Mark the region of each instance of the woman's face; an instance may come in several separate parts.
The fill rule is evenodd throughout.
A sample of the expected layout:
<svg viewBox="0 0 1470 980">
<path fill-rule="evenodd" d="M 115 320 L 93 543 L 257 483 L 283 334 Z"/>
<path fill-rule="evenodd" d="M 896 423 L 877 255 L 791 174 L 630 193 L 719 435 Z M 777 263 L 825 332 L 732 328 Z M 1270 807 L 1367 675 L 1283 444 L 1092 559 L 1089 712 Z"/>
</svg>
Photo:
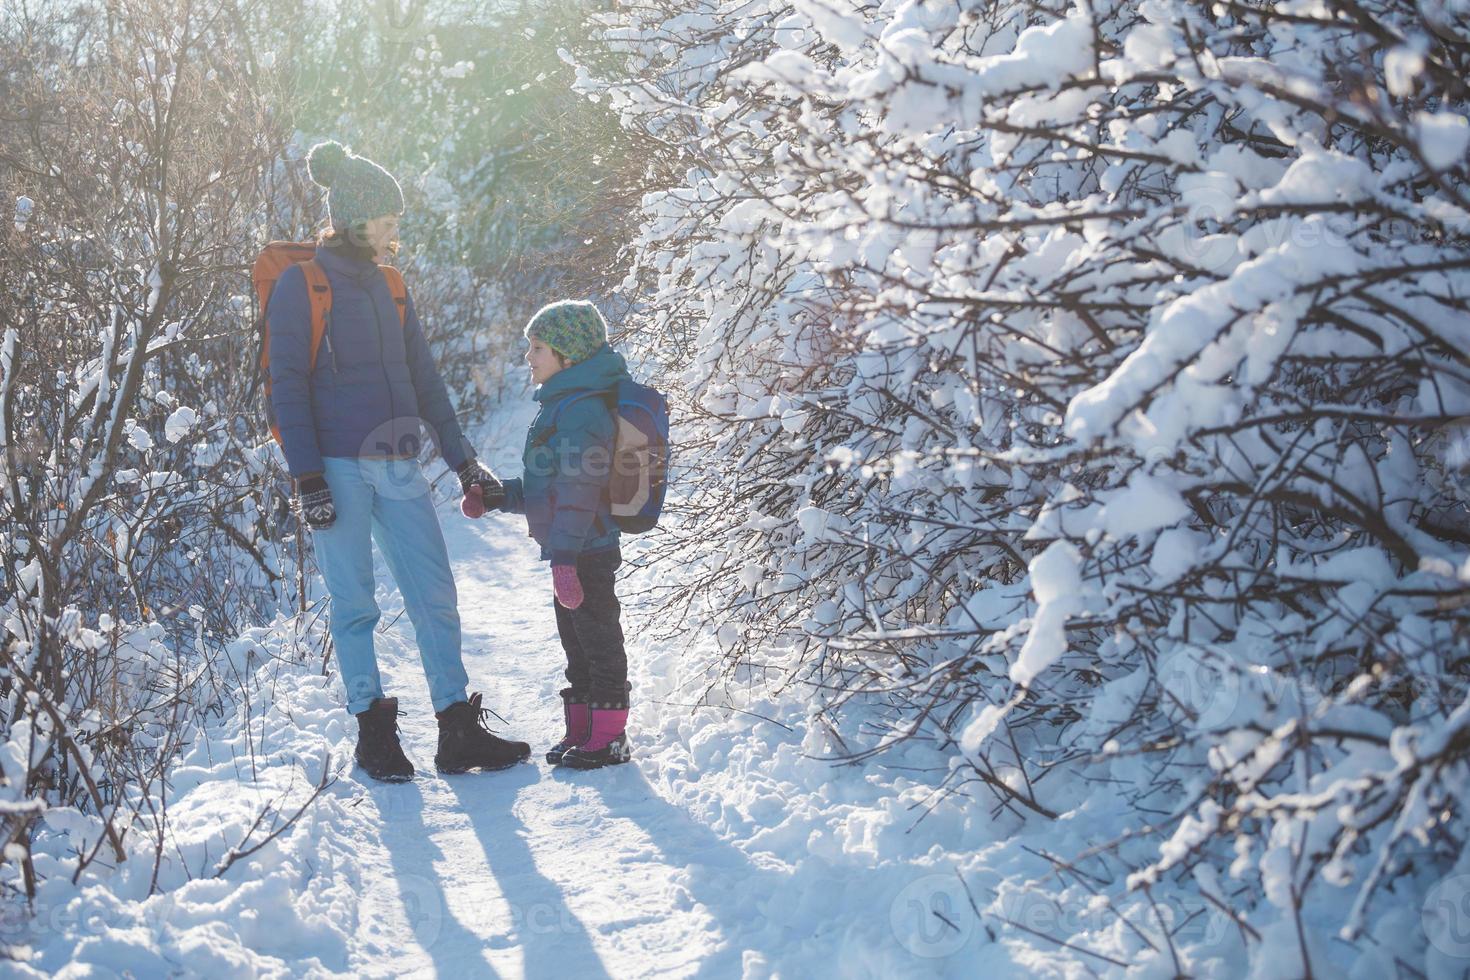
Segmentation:
<svg viewBox="0 0 1470 980">
<path fill-rule="evenodd" d="M 372 248 L 378 261 L 383 262 L 390 258 L 394 252 L 398 239 L 400 216 L 395 214 L 389 214 L 372 219 L 363 224 L 364 243 Z"/>
<path fill-rule="evenodd" d="M 543 384 L 564 367 L 559 355 L 550 347 L 540 340 L 533 338 L 525 357 L 526 362 L 530 366 L 533 380 L 536 384 Z"/>
</svg>

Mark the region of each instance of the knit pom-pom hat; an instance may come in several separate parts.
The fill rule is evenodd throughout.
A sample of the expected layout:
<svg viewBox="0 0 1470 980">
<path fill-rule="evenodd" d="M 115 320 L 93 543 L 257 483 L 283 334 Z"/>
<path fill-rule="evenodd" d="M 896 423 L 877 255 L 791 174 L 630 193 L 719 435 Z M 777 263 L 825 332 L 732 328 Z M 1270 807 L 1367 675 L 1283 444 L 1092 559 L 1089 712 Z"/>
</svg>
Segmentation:
<svg viewBox="0 0 1470 980">
<path fill-rule="evenodd" d="M 307 156 L 308 174 L 314 182 L 328 189 L 328 219 L 335 228 L 349 228 L 386 215 L 403 213 L 404 201 L 399 183 L 386 170 L 367 158 L 352 154 L 348 148 L 335 141 L 326 141 L 313 146 Z"/>
<path fill-rule="evenodd" d="M 525 335 L 530 339 L 538 339 L 574 363 L 586 360 L 607 342 L 607 326 L 599 311 L 592 303 L 583 301 L 563 301 L 546 305 L 532 317 L 525 329 Z"/>
</svg>

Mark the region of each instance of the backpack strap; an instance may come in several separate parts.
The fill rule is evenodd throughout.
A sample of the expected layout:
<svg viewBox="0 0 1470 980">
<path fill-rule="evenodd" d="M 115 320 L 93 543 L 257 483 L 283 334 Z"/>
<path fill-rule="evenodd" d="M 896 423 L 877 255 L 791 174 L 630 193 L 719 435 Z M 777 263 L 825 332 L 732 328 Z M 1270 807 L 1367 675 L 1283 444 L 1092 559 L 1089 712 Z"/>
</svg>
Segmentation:
<svg viewBox="0 0 1470 980">
<path fill-rule="evenodd" d="M 591 397 L 606 395 L 609 392 L 593 390 L 584 390 L 567 395 L 552 405 L 550 421 L 546 429 L 536 441 L 536 445 L 547 445 L 555 433 L 562 413 L 566 407 L 578 401 Z"/>
<path fill-rule="evenodd" d="M 326 333 L 328 316 L 332 300 L 331 287 L 324 270 L 315 259 L 311 259 L 298 263 L 303 272 L 307 288 L 310 309 L 311 325 L 308 370 L 314 369 L 319 348 Z"/>
<path fill-rule="evenodd" d="M 399 269 L 389 265 L 380 265 L 379 267 L 397 307 L 401 327 L 406 324 L 407 304 L 407 286 Z"/>
<path fill-rule="evenodd" d="M 553 430 L 557 425 L 561 415 L 565 408 L 578 401 L 588 398 L 605 394 L 605 392 L 592 390 L 575 392 L 558 401 L 554 407 L 551 422 Z"/>
</svg>

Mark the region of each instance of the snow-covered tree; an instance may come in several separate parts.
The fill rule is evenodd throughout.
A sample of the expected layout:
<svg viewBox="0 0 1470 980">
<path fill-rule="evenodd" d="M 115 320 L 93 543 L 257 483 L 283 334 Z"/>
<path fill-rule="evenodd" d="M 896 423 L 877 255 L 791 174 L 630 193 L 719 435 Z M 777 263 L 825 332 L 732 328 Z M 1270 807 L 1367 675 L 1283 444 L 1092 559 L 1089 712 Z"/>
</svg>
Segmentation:
<svg viewBox="0 0 1470 980">
<path fill-rule="evenodd" d="M 290 592 L 293 561 L 273 544 L 268 441 L 252 379 L 256 349 L 241 263 L 261 216 L 262 174 L 283 143 L 271 118 L 270 81 L 245 54 L 231 4 L 137 3 L 9 13 L 0 28 L 0 197 L 7 211 L 0 233 L 0 550 L 6 556 L 0 593 L 0 847 L 7 862 L 20 858 L 26 890 L 34 884 L 26 850 L 34 820 L 50 805 L 78 805 L 99 822 L 80 861 L 124 859 L 123 841 L 134 821 L 161 822 L 151 806 L 170 760 L 203 714 L 228 702 L 238 679 L 219 658 L 226 640 L 272 614 Z"/>
<path fill-rule="evenodd" d="M 1344 950 L 1434 970 L 1435 950 L 1405 942 L 1393 908 L 1449 871 L 1467 872 L 1467 592 L 1470 588 L 1462 420 L 1470 411 L 1470 237 L 1469 44 L 1463 5 L 1391 0 L 1260 3 L 1102 0 L 1049 9 L 1035 4 L 712 0 L 629 5 L 603 17 L 597 70 L 580 72 L 579 88 L 615 107 L 629 131 L 663 149 L 650 165 L 629 278 L 627 340 L 662 367 L 680 403 L 681 500 L 659 552 L 665 624 L 718 627 L 728 672 L 817 686 L 831 711 L 856 698 L 880 707 L 852 758 L 920 737 L 949 758 L 940 787 L 1028 821 L 1088 810 L 1132 815 L 1052 885 L 1074 899 L 1097 886 L 1141 901 L 1163 882 L 1183 885 L 1228 909 L 1256 966 L 1308 976 Z M 1224 948 L 1189 947 L 1140 929 L 1138 954 L 1189 972 Z"/>
</svg>

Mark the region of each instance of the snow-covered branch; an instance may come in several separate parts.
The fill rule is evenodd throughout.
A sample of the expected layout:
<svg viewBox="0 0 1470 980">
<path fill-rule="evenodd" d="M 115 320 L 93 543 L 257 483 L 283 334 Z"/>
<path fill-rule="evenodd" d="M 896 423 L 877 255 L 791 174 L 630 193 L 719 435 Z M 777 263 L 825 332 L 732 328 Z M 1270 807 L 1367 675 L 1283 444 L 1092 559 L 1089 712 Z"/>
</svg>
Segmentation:
<svg viewBox="0 0 1470 980">
<path fill-rule="evenodd" d="M 608 16 L 580 88 L 614 106 L 628 129 L 673 146 L 687 169 L 646 189 L 627 295 L 638 302 L 628 333 L 680 393 L 685 496 L 661 550 L 664 622 L 715 627 L 727 651 L 726 671 L 815 685 L 830 708 L 866 706 L 872 736 L 855 757 L 921 738 L 949 756 L 948 791 L 992 795 L 998 808 L 1029 820 L 1072 810 L 1095 785 L 1138 816 L 1127 837 L 1086 858 L 1088 872 L 1128 890 L 1221 870 L 1249 886 L 1235 905 L 1252 957 L 1292 957 L 1287 973 L 1312 974 L 1324 937 L 1302 924 L 1301 907 L 1355 884 L 1357 904 L 1331 926 L 1361 944 L 1363 909 L 1401 887 L 1416 895 L 1458 862 L 1467 822 L 1460 796 L 1470 745 L 1456 736 L 1469 665 L 1464 645 L 1470 572 L 1463 420 L 1470 412 L 1470 200 L 1469 37 L 1409 2 L 1081 4 L 1051 12 L 1030 4 L 711 3 L 641 5 Z"/>
</svg>

